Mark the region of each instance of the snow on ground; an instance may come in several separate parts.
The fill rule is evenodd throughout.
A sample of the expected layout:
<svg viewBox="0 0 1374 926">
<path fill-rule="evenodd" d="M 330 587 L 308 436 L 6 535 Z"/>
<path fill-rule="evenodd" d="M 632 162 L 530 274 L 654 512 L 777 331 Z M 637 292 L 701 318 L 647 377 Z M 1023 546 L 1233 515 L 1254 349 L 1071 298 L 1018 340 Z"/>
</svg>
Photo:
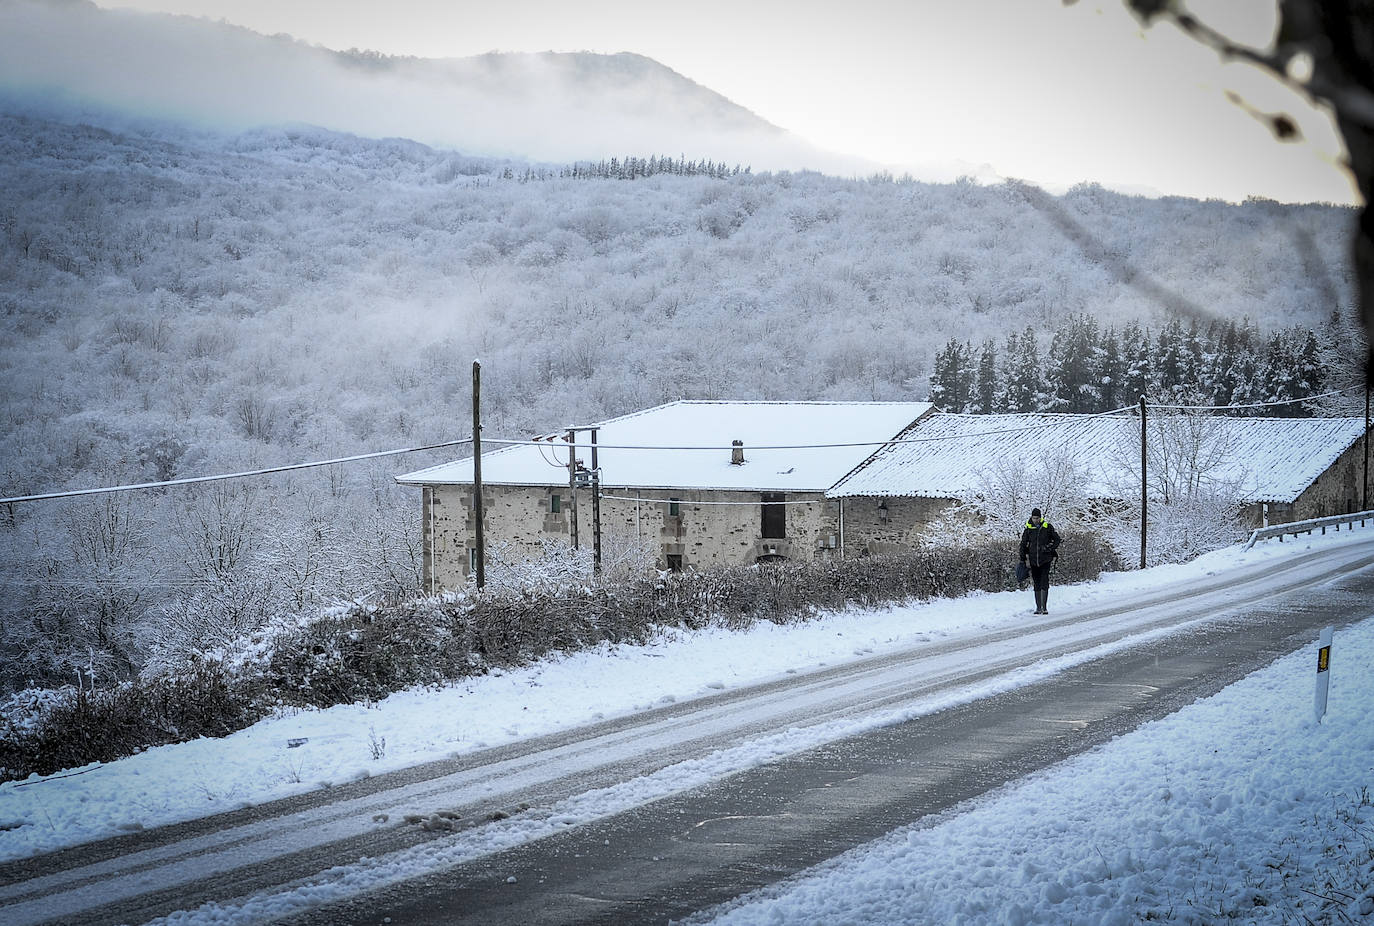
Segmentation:
<svg viewBox="0 0 1374 926">
<path fill-rule="evenodd" d="M 1330 715 L 1320 728 L 1311 722 L 1311 653 L 1295 655 L 1212 698 L 1105 747 L 1011 786 L 934 826 L 920 826 L 856 851 L 774 896 L 729 911 L 723 922 L 954 922 L 959 921 L 1094 922 L 1147 910 L 1224 909 L 1288 897 L 1271 884 L 1275 877 L 1307 877 L 1313 864 L 1303 821 L 1337 820 L 1346 809 L 1362 813 L 1364 846 L 1374 841 L 1368 808 L 1357 809 L 1359 787 L 1374 785 L 1374 727 L 1365 716 L 1374 699 L 1374 679 L 1349 670 L 1374 662 L 1374 622 L 1368 621 L 1337 636 Z M 648 646 L 606 647 L 447 687 L 404 692 L 375 703 L 289 713 L 222 739 L 160 747 L 118 762 L 0 785 L 0 861 L 124 832 L 176 822 L 670 703 L 919 643 L 971 635 L 1023 621 L 1031 605 L 1029 593 L 1003 593 L 871 611 L 847 611 L 801 626 L 762 625 L 745 632 L 672 633 Z M 1055 590 L 1051 604 L 1059 609 L 1111 602 L 1237 566 L 1286 557 L 1320 545 L 1368 540 L 1358 531 L 1214 553 L 1189 564 L 1106 576 L 1099 582 Z"/>
<path fill-rule="evenodd" d="M 1294 653 L 1219 693 L 1081 756 L 1029 776 L 929 821 L 899 830 L 796 877 L 687 920 L 721 926 L 804 924 L 1129 924 L 1145 921 L 1374 924 L 1374 672 L 1374 617 L 1337 633 L 1332 651 L 1329 711 L 1320 725 L 1314 721 L 1315 648 Z"/>
</svg>

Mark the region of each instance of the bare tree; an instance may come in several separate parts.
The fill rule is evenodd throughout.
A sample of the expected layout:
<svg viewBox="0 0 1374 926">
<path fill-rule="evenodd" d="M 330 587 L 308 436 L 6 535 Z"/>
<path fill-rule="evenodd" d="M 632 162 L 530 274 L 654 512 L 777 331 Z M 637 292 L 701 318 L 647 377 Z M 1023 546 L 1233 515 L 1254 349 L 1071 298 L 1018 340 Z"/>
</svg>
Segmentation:
<svg viewBox="0 0 1374 926">
<path fill-rule="evenodd" d="M 253 559 L 252 568 L 272 581 L 290 609 L 301 610 L 330 598 L 350 598 L 365 592 L 357 576 L 350 573 L 340 553 L 343 540 L 339 522 L 322 511 L 316 500 L 295 512 L 275 507 L 269 512 L 261 532 L 262 542 Z"/>
<path fill-rule="evenodd" d="M 251 491 L 246 485 L 227 482 L 213 482 L 204 487 L 188 489 L 184 502 L 175 509 L 173 529 L 181 547 L 186 567 L 194 578 L 220 582 L 240 570 L 251 550 L 251 541 L 256 523 L 262 517 Z"/>
<path fill-rule="evenodd" d="M 43 574 L 31 576 L 44 590 L 28 613 L 19 617 L 31 635 L 25 658 L 28 670 L 36 675 L 73 672 L 90 683 L 126 677 L 138 663 L 137 624 L 152 588 L 158 584 L 160 572 L 150 546 L 151 521 L 142 515 L 127 495 L 110 494 L 69 504 L 60 518 L 68 555 L 39 564 Z"/>
<path fill-rule="evenodd" d="M 1227 465 L 1236 455 L 1223 419 L 1203 414 L 1185 412 L 1174 414 L 1155 413 L 1148 419 L 1146 447 L 1146 484 L 1150 504 L 1146 559 L 1149 564 L 1185 561 L 1201 554 L 1237 541 L 1243 532 L 1240 518 L 1246 485 Z M 1141 512 L 1139 496 L 1141 481 L 1139 444 L 1123 438 L 1111 481 L 1115 498 L 1123 500 L 1103 510 L 1101 520 L 1112 543 L 1125 559 L 1138 548 Z"/>
<path fill-rule="evenodd" d="M 143 675 L 178 672 L 184 668 L 189 657 L 204 656 L 226 650 L 264 626 L 276 612 L 277 597 L 272 583 L 263 577 L 245 572 L 227 576 L 200 586 L 195 592 L 171 597 L 153 611 L 151 620 L 145 622 L 140 635 L 141 648 L 148 654 L 143 670 Z"/>
<path fill-rule="evenodd" d="M 1076 460 L 1068 443 L 1035 444 L 1025 455 L 1008 456 L 978 470 L 969 497 L 936 520 L 928 533 L 930 542 L 938 545 L 952 538 L 972 535 L 980 537 L 1018 537 L 1030 509 L 1040 507 L 1047 518 L 1057 522 L 1083 522 L 1092 516 L 1088 472 Z"/>
</svg>

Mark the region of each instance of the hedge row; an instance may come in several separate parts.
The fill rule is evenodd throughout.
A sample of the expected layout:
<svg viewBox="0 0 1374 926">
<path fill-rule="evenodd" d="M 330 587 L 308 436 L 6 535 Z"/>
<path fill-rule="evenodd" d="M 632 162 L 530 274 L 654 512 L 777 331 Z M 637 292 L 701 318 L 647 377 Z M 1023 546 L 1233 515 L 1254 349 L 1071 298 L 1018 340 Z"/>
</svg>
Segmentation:
<svg viewBox="0 0 1374 926">
<path fill-rule="evenodd" d="M 408 687 L 451 682 L 501 668 L 526 664 L 549 654 L 610 644 L 645 642 L 664 627 L 741 629 L 761 620 L 787 624 L 851 605 L 870 606 L 1014 588 L 1015 544 L 1008 542 L 957 548 L 941 548 L 833 562 L 795 563 L 649 576 L 627 584 L 594 585 L 545 593 L 506 593 L 421 599 L 386 607 L 355 606 L 328 611 L 307 622 L 250 643 L 252 650 L 267 654 L 249 661 L 201 660 L 176 677 L 142 678 L 110 689 L 51 696 L 37 716 L 0 718 L 0 781 L 49 773 L 95 761 L 108 761 L 154 745 L 225 734 L 243 728 L 280 707 L 323 707 L 383 697 Z M 1067 537 L 1057 583 L 1089 581 L 1116 565 L 1108 546 L 1090 535 Z"/>
</svg>

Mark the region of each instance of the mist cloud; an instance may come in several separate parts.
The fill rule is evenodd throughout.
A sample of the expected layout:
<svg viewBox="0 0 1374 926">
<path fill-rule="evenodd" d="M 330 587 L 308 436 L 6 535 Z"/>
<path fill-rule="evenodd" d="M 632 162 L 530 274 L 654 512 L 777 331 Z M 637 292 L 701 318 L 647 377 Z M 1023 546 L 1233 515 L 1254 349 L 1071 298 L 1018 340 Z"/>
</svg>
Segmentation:
<svg viewBox="0 0 1374 926">
<path fill-rule="evenodd" d="M 339 54 L 282 36 L 268 37 L 235 26 L 195 18 L 99 9 L 87 3 L 0 0 L 0 85 L 12 94 L 31 95 L 233 132 L 265 125 L 306 123 L 371 137 L 398 136 L 471 154 L 560 162 L 636 154 L 684 155 L 750 165 L 758 169 L 813 169 L 834 173 L 871 172 L 875 165 L 819 150 L 646 59 L 635 56 L 509 55 L 430 61 Z"/>
</svg>

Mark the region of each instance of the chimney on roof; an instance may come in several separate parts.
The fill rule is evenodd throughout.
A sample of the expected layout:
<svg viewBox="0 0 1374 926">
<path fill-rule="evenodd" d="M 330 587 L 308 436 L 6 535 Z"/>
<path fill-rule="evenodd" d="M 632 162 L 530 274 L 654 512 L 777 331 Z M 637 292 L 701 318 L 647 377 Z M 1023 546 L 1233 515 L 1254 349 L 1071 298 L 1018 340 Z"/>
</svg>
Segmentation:
<svg viewBox="0 0 1374 926">
<path fill-rule="evenodd" d="M 743 446 L 743 441 L 737 439 L 732 441 L 731 460 L 731 465 L 741 465 L 745 463 Z"/>
</svg>

